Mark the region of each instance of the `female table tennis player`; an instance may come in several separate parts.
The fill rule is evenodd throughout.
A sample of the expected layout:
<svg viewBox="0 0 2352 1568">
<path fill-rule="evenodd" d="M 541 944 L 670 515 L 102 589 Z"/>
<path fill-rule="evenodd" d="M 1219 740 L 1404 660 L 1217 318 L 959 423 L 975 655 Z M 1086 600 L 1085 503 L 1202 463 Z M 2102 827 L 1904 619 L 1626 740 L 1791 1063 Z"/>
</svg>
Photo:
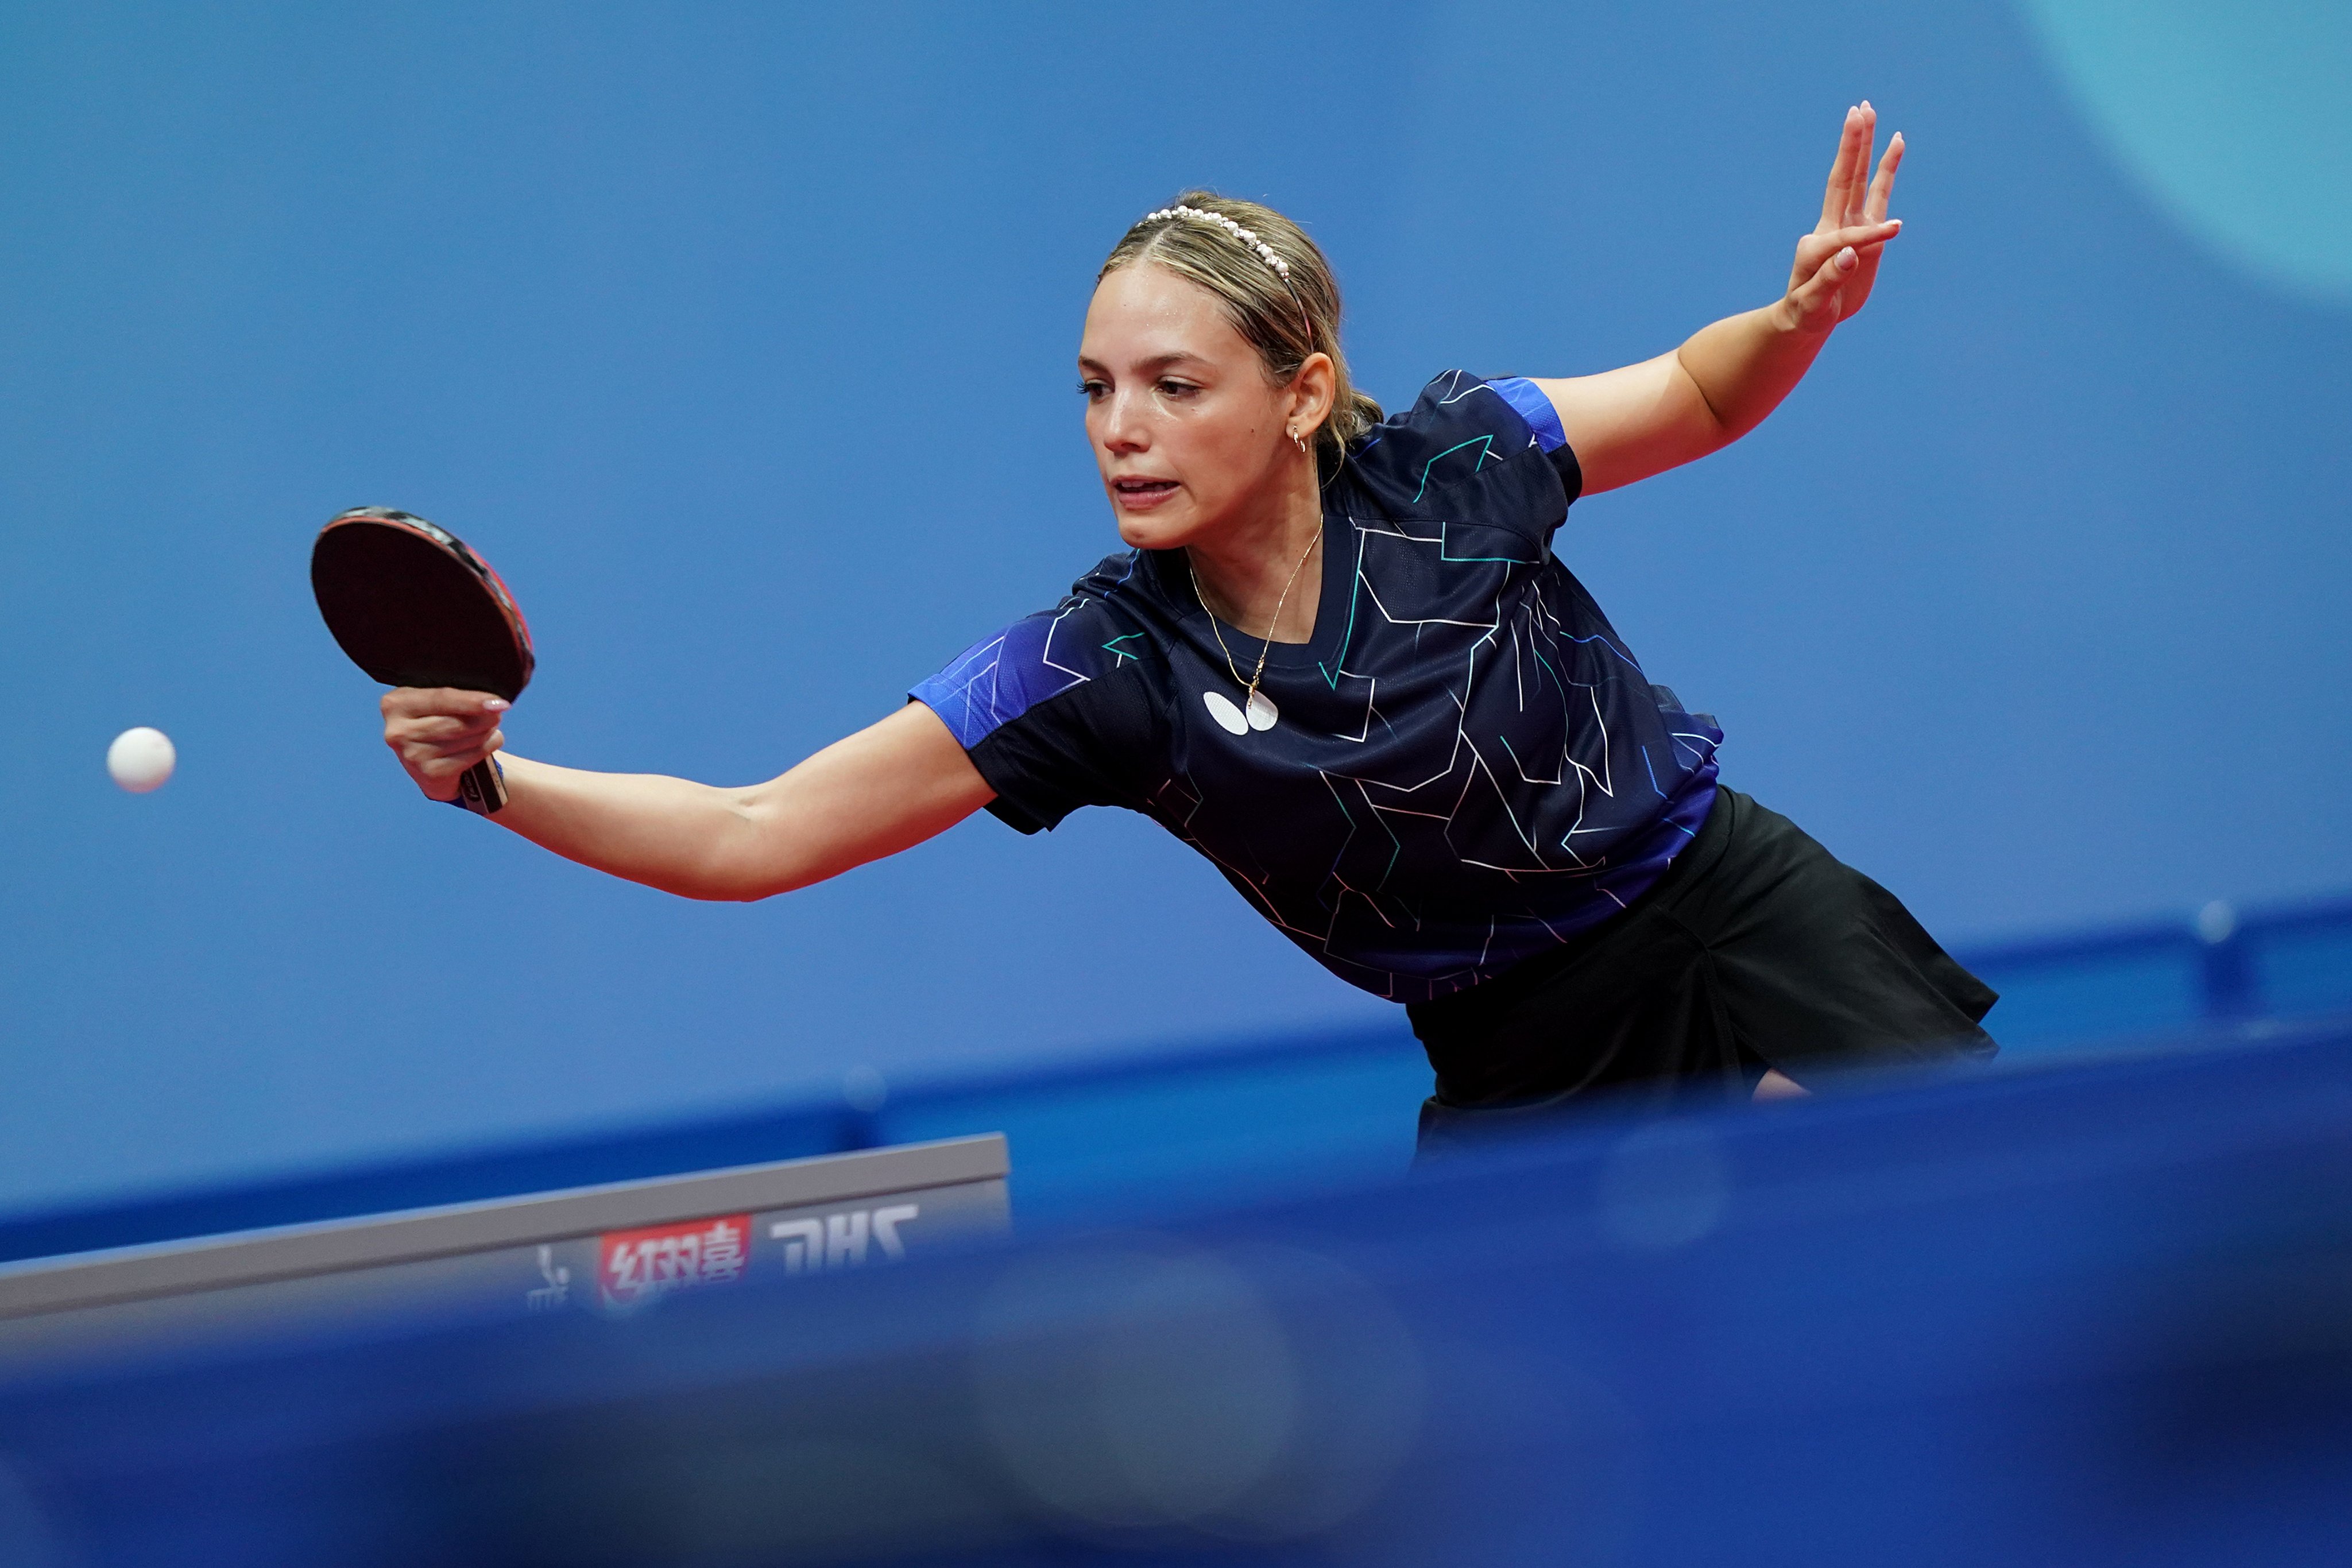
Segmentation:
<svg viewBox="0 0 2352 1568">
<path fill-rule="evenodd" d="M 1794 387 L 1838 326 L 1862 309 L 1898 223 L 1885 216 L 1904 146 L 1897 135 L 1872 171 L 1875 113 L 1866 102 L 1847 113 L 1817 227 L 1800 241 L 1785 294 L 1641 364 L 1566 380 L 1444 373 L 1393 418 L 1352 386 L 1338 334 L 1340 295 L 1323 254 L 1293 223 L 1263 206 L 1194 191 L 1134 224 L 1102 266 L 1078 350 L 1086 428 L 1123 543 L 1054 606 L 995 632 L 914 689 L 901 711 L 749 789 L 579 771 L 502 754 L 509 804 L 495 821 L 581 863 L 692 898 L 751 900 L 796 889 L 924 841 L 982 808 L 1030 833 L 1089 803 L 1142 811 L 1211 859 L 1253 907 L 1343 980 L 1403 1003 L 1436 1071 L 1422 1128 L 1425 1149 L 1608 1086 L 1665 1100 L 1793 1092 L 1839 1066 L 1989 1056 L 1979 1021 L 1995 996 L 1947 956 L 1895 899 L 1769 809 L 1717 782 L 1716 723 L 1651 682 L 1552 545 L 1571 502 L 1703 457 L 1754 429 Z M 464 769 L 503 747 L 499 700 L 453 690 L 397 689 L 383 699 L 386 740 L 428 797 L 450 798 Z"/>
</svg>

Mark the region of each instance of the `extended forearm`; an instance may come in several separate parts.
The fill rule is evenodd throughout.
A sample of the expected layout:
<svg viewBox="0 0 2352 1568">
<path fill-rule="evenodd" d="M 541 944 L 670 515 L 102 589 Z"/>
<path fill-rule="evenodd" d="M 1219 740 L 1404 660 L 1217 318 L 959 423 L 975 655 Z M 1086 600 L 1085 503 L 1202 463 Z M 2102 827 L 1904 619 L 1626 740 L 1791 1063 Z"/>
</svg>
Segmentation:
<svg viewBox="0 0 2352 1568">
<path fill-rule="evenodd" d="M 756 863 L 757 839 L 747 805 L 751 790 L 720 789 L 667 776 L 612 774 L 571 769 L 501 753 L 509 800 L 494 821 L 558 854 L 601 871 L 686 897 L 738 900 L 770 891 Z"/>
<path fill-rule="evenodd" d="M 953 734 L 929 707 L 911 703 L 889 717 L 824 748 L 776 779 L 743 788 L 717 788 L 666 776 L 606 774 L 563 768 L 503 753 L 509 803 L 494 820 L 558 854 L 596 869 L 683 896 L 718 900 L 751 900 L 799 888 L 920 842 L 984 806 L 993 795 Z"/>
<path fill-rule="evenodd" d="M 1599 494 L 1698 459 L 1738 439 L 1763 420 L 1803 375 L 1826 335 L 1791 325 L 1783 303 L 1709 324 L 1675 350 L 1633 365 L 1585 377 L 1534 382 L 1549 397 L 1581 469 L 1583 495 Z"/>
<path fill-rule="evenodd" d="M 1785 300 L 1711 323 L 1685 341 L 1675 357 L 1717 423 L 1723 444 L 1739 438 L 1762 422 L 1801 380 L 1830 335 L 1827 328 L 1801 323 Z"/>
</svg>

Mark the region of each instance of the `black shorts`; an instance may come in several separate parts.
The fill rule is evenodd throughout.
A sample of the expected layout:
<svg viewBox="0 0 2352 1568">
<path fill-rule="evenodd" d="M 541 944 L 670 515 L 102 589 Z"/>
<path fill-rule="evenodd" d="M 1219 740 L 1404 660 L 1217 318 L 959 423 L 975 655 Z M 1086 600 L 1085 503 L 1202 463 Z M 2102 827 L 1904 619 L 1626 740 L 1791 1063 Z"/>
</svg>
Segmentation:
<svg viewBox="0 0 2352 1568">
<path fill-rule="evenodd" d="M 1485 983 L 1407 1009 L 1436 1073 L 1436 1092 L 1421 1114 L 1423 1153 L 1537 1118 L 1601 1091 L 1664 1111 L 1744 1097 L 1771 1067 L 1804 1086 L 1853 1067 L 1985 1061 L 1997 1047 L 1979 1024 L 1998 995 L 1948 956 L 1892 894 L 1840 862 L 1787 819 L 1736 791 L 1724 789 L 1691 847 L 1622 915 Z"/>
</svg>

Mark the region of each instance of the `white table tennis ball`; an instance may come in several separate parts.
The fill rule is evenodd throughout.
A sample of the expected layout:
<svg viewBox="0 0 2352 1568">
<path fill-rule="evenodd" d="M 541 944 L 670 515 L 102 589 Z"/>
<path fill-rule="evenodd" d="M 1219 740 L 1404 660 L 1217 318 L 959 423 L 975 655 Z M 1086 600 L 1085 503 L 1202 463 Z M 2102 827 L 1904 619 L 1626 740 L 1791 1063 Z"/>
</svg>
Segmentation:
<svg viewBox="0 0 2352 1568">
<path fill-rule="evenodd" d="M 125 791 L 142 794 L 157 789 L 171 778 L 176 764 L 176 751 L 169 737 L 151 727 L 138 727 L 124 731 L 114 739 L 107 751 L 107 768 L 113 780 Z"/>
</svg>

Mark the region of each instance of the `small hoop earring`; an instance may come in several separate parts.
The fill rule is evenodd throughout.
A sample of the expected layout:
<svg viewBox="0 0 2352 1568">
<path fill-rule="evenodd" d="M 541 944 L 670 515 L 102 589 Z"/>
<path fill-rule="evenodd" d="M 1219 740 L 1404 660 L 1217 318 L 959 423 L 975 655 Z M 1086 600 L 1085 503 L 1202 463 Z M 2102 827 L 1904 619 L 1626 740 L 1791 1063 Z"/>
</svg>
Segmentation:
<svg viewBox="0 0 2352 1568">
<path fill-rule="evenodd" d="M 1307 449 L 1307 441 L 1294 426 L 1287 433 L 1301 454 L 1305 455 Z"/>
</svg>

